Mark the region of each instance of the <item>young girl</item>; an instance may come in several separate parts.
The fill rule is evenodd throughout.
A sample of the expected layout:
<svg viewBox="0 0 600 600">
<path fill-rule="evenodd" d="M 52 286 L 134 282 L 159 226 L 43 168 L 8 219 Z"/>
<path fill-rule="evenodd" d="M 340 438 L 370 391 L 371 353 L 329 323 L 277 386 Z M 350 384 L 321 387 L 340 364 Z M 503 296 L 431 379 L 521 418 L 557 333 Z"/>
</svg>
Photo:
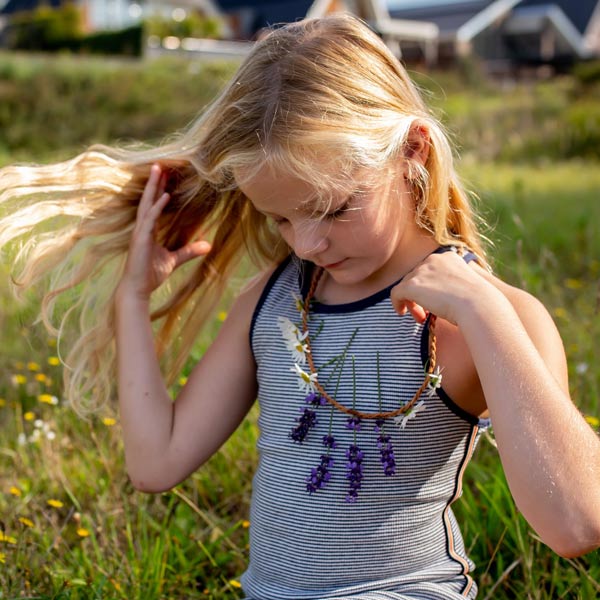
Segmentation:
<svg viewBox="0 0 600 600">
<path fill-rule="evenodd" d="M 26 202 L 0 225 L 0 244 L 26 233 L 31 241 L 22 250 L 21 284 L 29 285 L 51 270 L 55 275 L 43 309 L 48 320 L 56 296 L 69 289 L 83 328 L 67 359 L 67 391 L 78 406 L 108 398 L 114 365 L 118 372 L 118 389 L 128 472 L 137 489 L 156 493 L 178 484 L 216 452 L 245 416 L 257 397 L 260 405 L 259 462 L 251 505 L 250 564 L 242 580 L 248 600 L 325 599 L 383 600 L 475 598 L 477 587 L 450 504 L 460 496 L 462 475 L 489 416 L 512 493 L 520 510 L 545 542 L 564 557 L 582 554 L 600 546 L 600 443 L 569 399 L 566 363 L 560 338 L 546 310 L 531 296 L 500 281 L 489 271 L 470 204 L 455 175 L 448 141 L 401 66 L 376 35 L 354 17 L 338 16 L 295 23 L 275 30 L 260 41 L 223 93 L 183 135 L 160 147 L 142 152 L 96 148 L 67 163 L 41 168 L 6 168 L 2 173 L 3 198 Z M 220 332 L 172 403 L 158 361 L 168 356 L 167 382 L 179 371 L 192 342 L 245 253 L 266 270 L 239 294 Z M 42 233 L 31 227 L 59 215 Z M 163 303 L 153 306 L 150 296 L 160 287 Z M 190 262 L 171 289 L 175 268 Z M 163 320 L 155 345 L 152 320 Z M 111 341 L 116 334 L 116 359 Z"/>
</svg>

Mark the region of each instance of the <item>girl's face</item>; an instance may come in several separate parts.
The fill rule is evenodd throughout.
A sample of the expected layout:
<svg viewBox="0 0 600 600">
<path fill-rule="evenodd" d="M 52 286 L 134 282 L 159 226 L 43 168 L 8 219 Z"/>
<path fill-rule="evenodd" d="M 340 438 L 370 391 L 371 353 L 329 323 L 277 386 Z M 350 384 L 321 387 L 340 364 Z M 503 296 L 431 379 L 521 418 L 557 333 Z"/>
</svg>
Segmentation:
<svg viewBox="0 0 600 600">
<path fill-rule="evenodd" d="M 363 173 L 368 181 L 377 182 L 364 189 L 333 197 L 326 211 L 316 197 L 314 189 L 308 183 L 285 172 L 278 172 L 266 166 L 254 176 L 241 182 L 240 188 L 257 210 L 273 220 L 281 235 L 297 256 L 323 267 L 337 284 L 368 292 L 377 290 L 396 281 L 423 259 L 436 245 L 431 235 L 416 225 L 413 198 L 406 184 L 404 168 L 401 164 L 380 173 Z"/>
</svg>

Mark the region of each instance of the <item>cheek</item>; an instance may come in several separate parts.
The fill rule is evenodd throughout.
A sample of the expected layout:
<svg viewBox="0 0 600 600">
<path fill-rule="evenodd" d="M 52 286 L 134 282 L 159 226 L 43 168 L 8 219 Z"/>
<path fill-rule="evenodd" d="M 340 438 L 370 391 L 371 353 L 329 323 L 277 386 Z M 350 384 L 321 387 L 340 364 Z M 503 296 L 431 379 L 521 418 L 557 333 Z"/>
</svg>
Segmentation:
<svg viewBox="0 0 600 600">
<path fill-rule="evenodd" d="M 280 235 L 288 246 L 294 249 L 294 244 L 295 240 L 294 231 L 293 227 L 288 223 L 283 223 L 279 225 L 278 224 L 277 229 Z"/>
</svg>

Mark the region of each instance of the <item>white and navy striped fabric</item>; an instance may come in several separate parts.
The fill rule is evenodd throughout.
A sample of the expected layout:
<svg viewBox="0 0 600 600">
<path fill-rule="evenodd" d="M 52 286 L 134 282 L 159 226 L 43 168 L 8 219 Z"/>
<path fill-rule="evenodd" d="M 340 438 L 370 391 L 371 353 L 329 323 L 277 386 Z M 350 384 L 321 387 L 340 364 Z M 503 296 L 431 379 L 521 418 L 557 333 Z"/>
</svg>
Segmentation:
<svg viewBox="0 0 600 600">
<path fill-rule="evenodd" d="M 348 416 L 328 404 L 314 407 L 317 422 L 300 444 L 289 437 L 307 403 L 293 371 L 294 360 L 278 326 L 278 317 L 286 317 L 297 324 L 301 322 L 294 295 L 306 294 L 309 266 L 290 257 L 274 272 L 257 306 L 251 327 L 251 343 L 257 366 L 260 412 L 259 463 L 253 484 L 250 535 L 250 564 L 241 581 L 248 600 L 409 600 L 475 598 L 477 589 L 470 575 L 474 566 L 468 558 L 450 505 L 461 493 L 461 480 L 484 423 L 461 410 L 441 389 L 426 396 L 424 410 L 401 426 L 388 418 L 383 431 L 391 436 L 395 460 L 395 475 L 384 475 L 374 422 L 364 419 L 358 432 L 346 428 Z M 344 305 L 311 304 L 309 331 L 319 380 L 340 403 L 364 412 L 392 411 L 411 399 L 423 381 L 428 329 L 408 316 L 398 317 L 389 298 L 390 287 L 368 298 Z M 345 502 L 349 489 L 345 452 L 354 443 L 364 452 L 362 484 L 355 503 Z M 312 494 L 307 492 L 307 478 L 327 451 L 321 439 L 330 433 L 338 445 L 329 451 L 331 480 Z"/>
</svg>

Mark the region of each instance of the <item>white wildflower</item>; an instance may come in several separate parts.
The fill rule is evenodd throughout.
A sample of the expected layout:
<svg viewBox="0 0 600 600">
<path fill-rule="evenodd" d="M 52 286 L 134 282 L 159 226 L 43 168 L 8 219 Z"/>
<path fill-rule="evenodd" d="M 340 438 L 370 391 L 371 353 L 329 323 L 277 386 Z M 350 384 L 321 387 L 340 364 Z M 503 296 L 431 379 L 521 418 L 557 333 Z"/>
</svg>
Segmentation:
<svg viewBox="0 0 600 600">
<path fill-rule="evenodd" d="M 422 400 L 412 407 L 406 412 L 394 418 L 394 422 L 398 425 L 404 430 L 409 420 L 414 419 L 417 415 L 419 413 L 425 410 L 426 406 L 424 400 Z"/>
<path fill-rule="evenodd" d="M 294 361 L 302 365 L 306 363 L 306 353 L 309 353 L 308 344 L 304 343 L 305 335 L 302 339 L 288 340 L 286 343 L 288 350 L 292 352 L 292 356 Z"/>
<path fill-rule="evenodd" d="M 428 375 L 428 380 L 427 387 L 431 396 L 437 389 L 441 388 L 442 382 L 442 374 L 441 370 L 438 365 L 433 372 Z"/>
<path fill-rule="evenodd" d="M 316 391 L 317 373 L 310 374 L 306 372 L 295 362 L 294 367 L 290 368 L 291 371 L 295 373 L 298 377 L 298 383 L 299 389 L 303 392 L 307 394 Z"/>
<path fill-rule="evenodd" d="M 588 371 L 589 367 L 588 363 L 584 362 L 581 362 L 576 365 L 576 373 L 582 375 L 586 373 Z"/>
<path fill-rule="evenodd" d="M 299 328 L 289 319 L 286 317 L 279 316 L 278 319 L 278 325 L 285 340 L 295 340 L 299 339 L 302 335 Z"/>
<path fill-rule="evenodd" d="M 295 306 L 299 313 L 301 314 L 305 311 L 304 302 L 303 298 L 297 294 L 293 292 L 292 293 L 292 294 L 294 301 Z"/>
</svg>

